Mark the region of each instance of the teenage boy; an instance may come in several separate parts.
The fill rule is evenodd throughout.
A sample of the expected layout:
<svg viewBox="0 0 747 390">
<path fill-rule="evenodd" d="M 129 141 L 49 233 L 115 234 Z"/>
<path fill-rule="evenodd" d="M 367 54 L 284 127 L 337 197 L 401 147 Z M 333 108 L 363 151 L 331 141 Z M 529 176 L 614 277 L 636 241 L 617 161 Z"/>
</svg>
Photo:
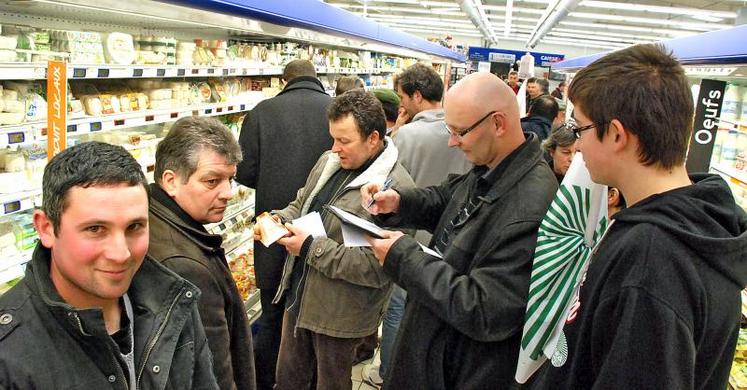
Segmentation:
<svg viewBox="0 0 747 390">
<path fill-rule="evenodd" d="M 574 115 L 578 125 L 574 130 L 579 139 L 578 146 L 593 180 L 616 188 L 625 195 L 629 207 L 616 213 L 607 233 L 595 251 L 576 303 L 566 322 L 559 351 L 533 384 L 537 387 L 547 389 L 726 389 L 740 322 L 740 293 L 747 281 L 747 216 L 735 203 L 727 184 L 718 175 L 698 174 L 687 175 L 684 159 L 692 132 L 693 102 L 685 73 L 676 60 L 661 47 L 649 44 L 635 46 L 609 54 L 580 71 L 570 85 L 569 96 L 575 107 Z"/>
</svg>

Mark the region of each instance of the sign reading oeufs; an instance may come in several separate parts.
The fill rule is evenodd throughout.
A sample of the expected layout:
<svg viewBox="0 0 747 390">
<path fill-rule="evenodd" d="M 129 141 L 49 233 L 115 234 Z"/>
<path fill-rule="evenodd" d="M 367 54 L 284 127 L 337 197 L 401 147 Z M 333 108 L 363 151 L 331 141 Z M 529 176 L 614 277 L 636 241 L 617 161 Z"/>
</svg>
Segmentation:
<svg viewBox="0 0 747 390">
<path fill-rule="evenodd" d="M 722 106 L 724 92 L 726 83 L 723 81 L 703 79 L 700 85 L 700 91 L 695 106 L 694 129 L 692 137 L 690 141 L 686 165 L 687 171 L 691 173 L 698 172 L 708 172 L 712 154 Z"/>
<path fill-rule="evenodd" d="M 47 71 L 47 97 L 48 101 L 47 130 L 47 154 L 49 160 L 66 148 L 66 141 L 67 88 L 66 63 L 61 61 L 49 61 Z"/>
</svg>

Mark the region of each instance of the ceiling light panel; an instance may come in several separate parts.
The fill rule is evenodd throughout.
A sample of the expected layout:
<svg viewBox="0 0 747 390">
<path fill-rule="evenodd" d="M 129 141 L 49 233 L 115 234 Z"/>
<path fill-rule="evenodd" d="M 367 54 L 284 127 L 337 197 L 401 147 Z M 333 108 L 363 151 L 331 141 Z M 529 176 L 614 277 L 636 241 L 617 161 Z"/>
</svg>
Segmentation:
<svg viewBox="0 0 747 390">
<path fill-rule="evenodd" d="M 594 8 L 632 11 L 684 15 L 690 15 L 692 16 L 699 15 L 717 18 L 726 18 L 733 19 L 737 16 L 736 12 L 715 11 L 703 9 L 676 7 L 647 5 L 645 4 L 623 3 L 589 0 L 585 0 L 580 3 L 581 6 Z"/>
<path fill-rule="evenodd" d="M 636 17 L 630 16 L 592 13 L 578 12 L 572 12 L 568 15 L 571 17 L 586 19 L 604 20 L 633 23 L 674 26 L 684 29 L 698 31 L 709 31 L 727 27 L 730 26 L 723 24 L 685 22 L 660 18 L 656 19 L 652 18 Z"/>
</svg>

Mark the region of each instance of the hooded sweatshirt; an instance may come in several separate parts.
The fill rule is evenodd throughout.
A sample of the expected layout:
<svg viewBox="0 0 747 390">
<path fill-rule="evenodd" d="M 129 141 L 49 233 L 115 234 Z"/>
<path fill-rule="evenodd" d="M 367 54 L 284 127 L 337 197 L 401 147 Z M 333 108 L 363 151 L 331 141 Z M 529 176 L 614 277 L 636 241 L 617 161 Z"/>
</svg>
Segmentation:
<svg viewBox="0 0 747 390">
<path fill-rule="evenodd" d="M 533 388 L 558 389 L 726 389 L 737 338 L 741 314 L 740 293 L 747 283 L 747 216 L 735 203 L 727 184 L 719 176 L 702 174 L 690 176 L 695 184 L 651 196 L 615 215 L 615 220 L 593 256 L 578 298 L 567 320 L 556 352 L 532 384 Z"/>
</svg>

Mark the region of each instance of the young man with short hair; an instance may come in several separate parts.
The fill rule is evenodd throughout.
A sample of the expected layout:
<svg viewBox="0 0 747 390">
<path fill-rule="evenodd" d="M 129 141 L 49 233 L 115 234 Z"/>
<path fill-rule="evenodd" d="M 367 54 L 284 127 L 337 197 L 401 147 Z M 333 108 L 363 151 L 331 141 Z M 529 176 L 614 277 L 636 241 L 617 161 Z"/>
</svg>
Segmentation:
<svg viewBox="0 0 747 390">
<path fill-rule="evenodd" d="M 151 237 L 149 254 L 171 270 L 195 284 L 202 292 L 199 308 L 212 354 L 215 375 L 222 389 L 255 390 L 255 384 L 252 336 L 244 304 L 227 264 L 221 235 L 209 234 L 202 224 L 221 222 L 228 203 L 233 195 L 232 183 L 237 164 L 242 158 L 241 150 L 233 134 L 215 118 L 187 117 L 175 122 L 167 135 L 159 144 L 156 151 L 155 183 L 150 185 L 151 195 L 150 211 Z"/>
<path fill-rule="evenodd" d="M 727 184 L 718 175 L 688 174 L 685 168 L 686 153 L 693 128 L 693 101 L 685 73 L 675 58 L 656 45 L 636 45 L 607 55 L 578 72 L 570 86 L 569 97 L 574 104 L 578 145 L 593 181 L 616 188 L 624 194 L 628 207 L 616 213 L 607 232 L 595 250 L 575 304 L 566 322 L 557 354 L 537 377 L 533 387 L 547 389 L 726 389 L 740 322 L 740 293 L 747 283 L 747 216 L 736 204 Z"/>
<path fill-rule="evenodd" d="M 0 389 L 136 389 L 217 389 L 206 338 L 197 309 L 200 292 L 195 286 L 174 274 L 146 255 L 149 239 L 147 183 L 140 166 L 123 147 L 97 142 L 87 142 L 65 150 L 50 160 L 44 171 L 42 208 L 34 211 L 33 220 L 40 239 L 22 281 L 0 297 Z"/>
</svg>

